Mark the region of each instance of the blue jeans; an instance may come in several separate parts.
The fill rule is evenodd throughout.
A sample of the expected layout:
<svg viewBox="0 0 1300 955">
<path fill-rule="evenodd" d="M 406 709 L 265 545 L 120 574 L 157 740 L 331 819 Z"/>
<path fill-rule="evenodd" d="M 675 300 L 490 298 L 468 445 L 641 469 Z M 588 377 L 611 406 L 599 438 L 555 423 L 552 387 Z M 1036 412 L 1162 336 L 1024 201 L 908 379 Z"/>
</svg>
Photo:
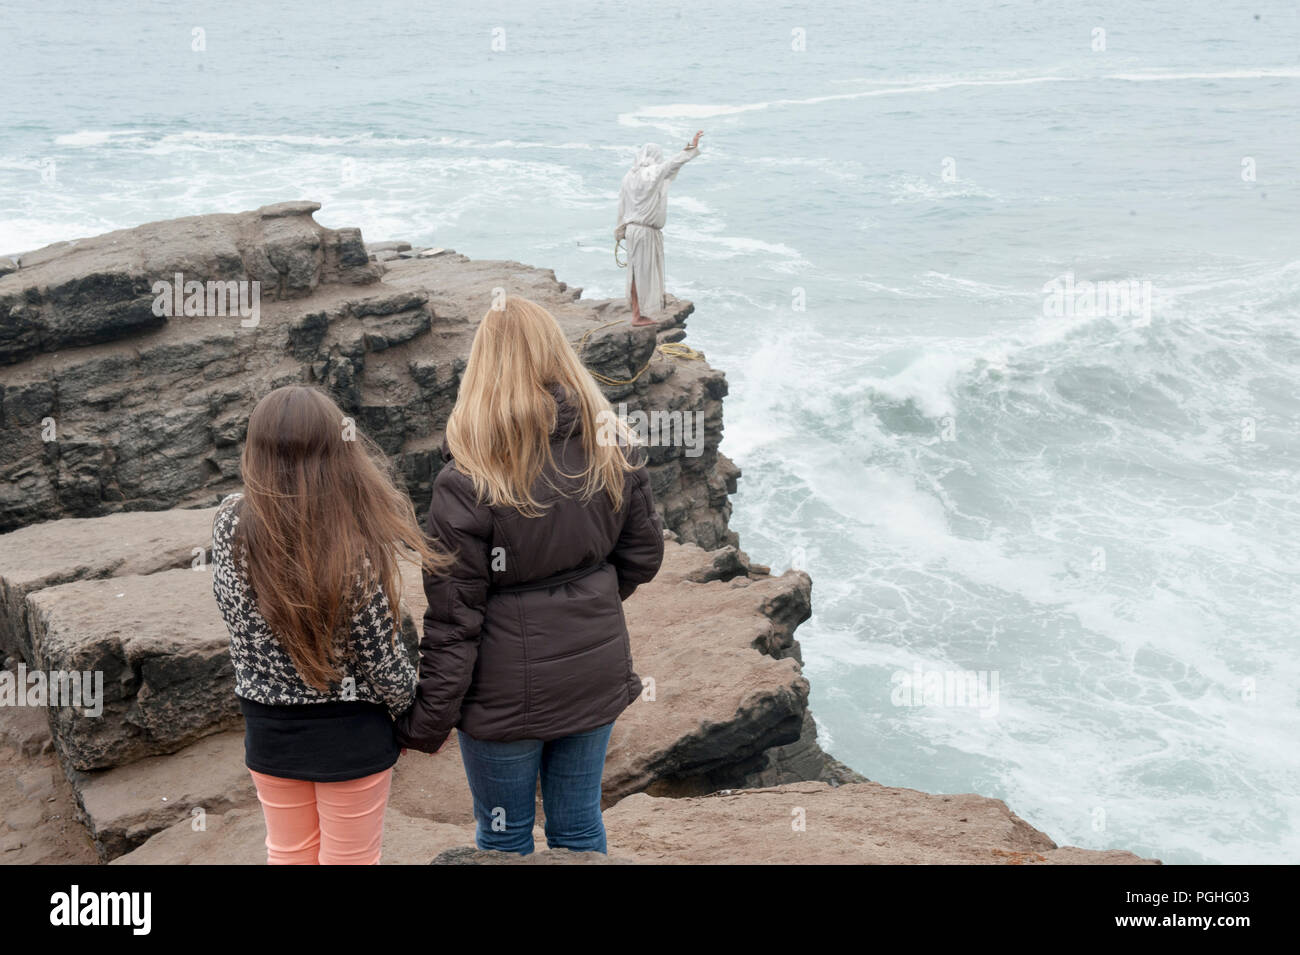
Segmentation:
<svg viewBox="0 0 1300 955">
<path fill-rule="evenodd" d="M 478 740 L 458 730 L 459 747 L 473 799 L 477 844 L 480 849 L 530 854 L 534 850 L 533 830 L 535 818 L 537 781 L 540 774 L 548 847 L 606 853 L 606 837 L 601 810 L 601 783 L 606 752 L 613 722 L 594 730 L 549 741 L 525 740 L 503 742 Z"/>
</svg>

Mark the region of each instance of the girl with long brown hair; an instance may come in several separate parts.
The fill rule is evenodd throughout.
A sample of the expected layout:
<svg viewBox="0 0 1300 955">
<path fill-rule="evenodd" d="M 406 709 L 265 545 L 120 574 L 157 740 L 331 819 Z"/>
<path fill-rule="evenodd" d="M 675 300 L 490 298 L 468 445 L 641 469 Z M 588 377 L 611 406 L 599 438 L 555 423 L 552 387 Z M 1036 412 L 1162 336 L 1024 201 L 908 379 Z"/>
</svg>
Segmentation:
<svg viewBox="0 0 1300 955">
<path fill-rule="evenodd" d="M 393 722 L 414 700 L 415 672 L 400 641 L 400 559 L 413 560 L 434 574 L 450 565 L 448 557 L 427 543 L 408 498 L 392 482 L 382 455 L 325 394 L 310 387 L 288 386 L 265 395 L 250 416 L 241 463 L 245 491 L 224 500 L 213 522 L 214 593 L 230 633 L 237 696 L 245 719 L 246 763 L 252 774 L 267 822 L 268 863 L 277 864 L 377 864 L 391 775 L 399 751 Z"/>
<path fill-rule="evenodd" d="M 606 851 L 600 801 L 604 756 L 614 720 L 643 690 L 633 665 L 621 601 L 656 574 L 663 557 L 663 537 L 643 456 L 548 311 L 533 302 L 511 296 L 486 314 L 477 330 L 444 441 L 445 464 L 435 480 L 427 526 L 431 537 L 456 558 L 449 573 L 423 576 L 428 605 L 420 651 L 420 678 L 416 702 L 397 724 L 402 744 L 433 753 L 455 728 L 472 795 L 479 848 L 531 853 L 535 798 L 540 777 L 549 846 L 581 851 Z"/>
</svg>

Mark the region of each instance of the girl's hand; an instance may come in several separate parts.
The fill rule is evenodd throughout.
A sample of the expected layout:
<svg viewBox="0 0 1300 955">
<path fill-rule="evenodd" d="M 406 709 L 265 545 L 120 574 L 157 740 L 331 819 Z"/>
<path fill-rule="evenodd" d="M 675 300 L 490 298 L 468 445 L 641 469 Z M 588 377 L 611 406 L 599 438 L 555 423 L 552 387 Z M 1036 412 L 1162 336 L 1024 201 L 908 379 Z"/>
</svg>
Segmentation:
<svg viewBox="0 0 1300 955">
<path fill-rule="evenodd" d="M 446 745 L 446 740 L 438 748 L 438 749 L 426 755 L 435 755 L 442 752 Z M 408 749 L 404 747 L 399 750 L 399 757 L 407 755 Z"/>
<path fill-rule="evenodd" d="M 702 129 L 701 131 L 697 131 L 693 139 L 690 144 L 689 148 L 694 149 L 698 147 L 699 140 L 702 135 Z"/>
</svg>

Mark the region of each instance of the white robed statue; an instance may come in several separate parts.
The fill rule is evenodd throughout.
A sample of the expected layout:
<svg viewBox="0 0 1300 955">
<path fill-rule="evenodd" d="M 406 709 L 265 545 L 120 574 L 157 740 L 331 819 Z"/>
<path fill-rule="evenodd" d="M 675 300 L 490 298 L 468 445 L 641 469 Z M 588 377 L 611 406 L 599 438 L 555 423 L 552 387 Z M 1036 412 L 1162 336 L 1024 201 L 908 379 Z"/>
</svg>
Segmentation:
<svg viewBox="0 0 1300 955">
<path fill-rule="evenodd" d="M 625 174 L 621 184 L 616 240 L 626 240 L 627 268 L 626 295 L 633 313 L 632 324 L 638 326 L 653 325 L 657 322 L 642 316 L 642 308 L 649 314 L 655 314 L 664 308 L 664 262 L 662 229 L 666 221 L 668 185 L 686 162 L 698 155 L 699 131 L 688 146 L 666 162 L 657 144 L 646 144 L 639 149 L 632 168 Z"/>
</svg>

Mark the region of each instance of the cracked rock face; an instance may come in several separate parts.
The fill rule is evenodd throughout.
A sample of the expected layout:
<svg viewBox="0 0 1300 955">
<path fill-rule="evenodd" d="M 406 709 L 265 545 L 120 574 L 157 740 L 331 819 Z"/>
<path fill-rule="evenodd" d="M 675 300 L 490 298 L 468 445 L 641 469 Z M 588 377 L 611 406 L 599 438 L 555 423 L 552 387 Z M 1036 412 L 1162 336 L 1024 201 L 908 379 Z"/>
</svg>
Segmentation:
<svg viewBox="0 0 1300 955">
<path fill-rule="evenodd" d="M 110 515 L 101 519 L 71 519 L 34 525 L 0 537 L 0 659 L 13 654 L 29 663 L 33 660 L 28 632 L 26 596 L 30 593 L 72 581 L 145 574 L 205 562 L 210 555 L 212 522 L 215 508 Z"/>
<path fill-rule="evenodd" d="M 615 382 L 605 392 L 633 412 L 690 413 L 703 431 L 698 443 L 651 447 L 652 480 L 667 527 L 709 549 L 735 542 L 726 525 L 739 471 L 718 452 L 726 378 L 703 360 L 672 360 L 656 352 L 658 340 L 680 337 L 691 303 L 672 301 L 660 328 L 631 329 L 622 303 L 584 300 L 550 271 L 505 261 L 473 261 L 452 252 L 385 263 L 371 261 L 357 229 L 326 230 L 311 218 L 318 204 L 298 201 L 238 214 L 201 216 L 156 223 L 26 253 L 20 269 L 0 276 L 0 430 L 0 532 L 58 518 L 210 505 L 238 485 L 238 462 L 249 413 L 261 395 L 284 384 L 309 383 L 324 388 L 392 458 L 419 512 L 426 508 L 433 478 L 442 465 L 440 442 L 479 319 L 500 290 L 534 299 L 552 311 L 591 369 Z M 176 274 L 205 287 L 259 282 L 257 323 L 219 298 L 199 294 L 196 314 L 157 315 L 155 282 L 176 284 Z"/>
<path fill-rule="evenodd" d="M 146 756 L 175 751 L 219 729 L 237 725 L 239 719 L 227 630 L 213 603 L 210 572 L 206 567 L 69 583 L 38 591 L 28 596 L 28 625 L 35 670 L 102 674 L 102 714 L 96 715 L 81 707 L 62 705 L 50 709 L 51 728 L 57 749 L 67 765 L 76 770 L 99 769 L 128 763 Z"/>
<path fill-rule="evenodd" d="M 76 797 L 78 814 L 102 859 L 111 860 L 140 846 L 153 835 L 180 823 L 188 830 L 196 816 L 210 817 L 238 807 L 257 806 L 255 789 L 244 763 L 243 729 L 210 735 L 174 754 L 149 757 L 109 770 L 94 772 L 67 772 Z"/>
<path fill-rule="evenodd" d="M 161 328 L 168 320 L 153 308 L 157 295 L 153 283 L 172 280 L 177 272 L 189 280 L 258 281 L 262 299 L 270 301 L 309 295 L 318 285 L 334 283 L 364 284 L 376 281 L 380 272 L 370 264 L 357 229 L 327 230 L 310 218 L 320 205 L 313 202 L 286 202 L 245 213 L 186 217 L 53 245 L 21 256 L 21 269 L 10 269 L 0 292 L 0 364 L 12 364 L 36 354 L 126 338 Z"/>
<path fill-rule="evenodd" d="M 735 548 L 709 553 L 693 545 L 668 545 L 662 570 L 653 583 L 641 587 L 625 604 L 636 668 L 645 688 L 641 696 L 617 721 L 611 741 L 605 777 L 607 805 L 632 792 L 657 786 L 659 791 L 674 792 L 698 779 L 708 789 L 713 774 L 760 760 L 765 750 L 799 740 L 810 691 L 796 660 L 769 652 L 774 648 L 793 645 L 793 629 L 810 615 L 811 584 L 807 576 L 797 571 L 776 577 L 741 566 L 725 580 L 712 575 L 719 563 L 726 563 Z"/>
</svg>

